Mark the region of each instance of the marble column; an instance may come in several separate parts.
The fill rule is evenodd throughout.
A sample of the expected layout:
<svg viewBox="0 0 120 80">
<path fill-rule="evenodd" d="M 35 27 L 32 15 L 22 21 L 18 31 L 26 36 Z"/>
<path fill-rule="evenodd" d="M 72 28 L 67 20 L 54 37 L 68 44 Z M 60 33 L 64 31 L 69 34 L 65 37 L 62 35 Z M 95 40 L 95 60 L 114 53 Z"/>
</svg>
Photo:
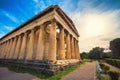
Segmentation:
<svg viewBox="0 0 120 80">
<path fill-rule="evenodd" d="M 3 58 L 5 59 L 7 46 L 7 41 L 5 41 L 5 45 L 3 53 Z"/>
<path fill-rule="evenodd" d="M 12 59 L 12 55 L 11 51 L 12 53 L 12 48 L 14 43 L 14 39 L 12 37 L 11 41 L 12 39 L 10 48 L 9 53 L 9 59 Z"/>
<path fill-rule="evenodd" d="M 60 60 L 61 59 L 65 59 L 65 41 L 64 36 L 65 32 L 64 34 L 64 28 L 62 28 L 60 34 L 60 38 L 59 36 L 60 41 L 59 50 L 60 48 L 59 52 L 60 50 L 59 55 Z"/>
<path fill-rule="evenodd" d="M 5 57 L 7 60 L 8 56 L 9 52 L 8 54 L 10 44 L 10 40 L 8 40 L 8 43 L 6 51 L 6 57 Z"/>
<path fill-rule="evenodd" d="M 5 52 L 4 57 L 5 58 L 6 58 L 7 52 L 8 45 L 8 41 L 6 41 L 6 46 L 4 54 Z"/>
<path fill-rule="evenodd" d="M 49 55 L 47 56 L 49 56 L 48 60 L 52 60 L 53 62 L 56 61 L 56 51 L 57 53 L 56 49 L 56 45 L 57 47 L 56 42 L 57 44 L 56 40 L 57 42 L 56 37 L 56 30 L 57 26 L 56 22 L 52 22 L 49 26 L 50 26 L 50 30 L 49 39 Z"/>
<path fill-rule="evenodd" d="M 22 43 L 22 39 L 23 35 L 21 33 L 19 40 L 18 46 L 18 50 L 16 52 L 18 53 L 16 57 L 14 58 L 17 59 L 18 59 L 20 54 L 21 47 Z"/>
<path fill-rule="evenodd" d="M 14 59 L 14 55 L 16 46 L 17 41 L 17 37 L 14 37 L 14 41 L 11 51 L 11 58 Z"/>
<path fill-rule="evenodd" d="M 27 49 L 26 60 L 32 60 L 34 58 L 32 57 L 34 48 L 33 49 L 34 45 L 34 42 L 33 44 L 34 40 L 34 29 L 32 29 L 30 34 L 29 35 L 29 39 Z"/>
<path fill-rule="evenodd" d="M 10 52 L 10 54 L 9 58 L 12 58 L 13 54 L 12 56 L 12 52 L 13 48 L 15 39 L 13 37 L 12 39 L 12 44 Z"/>
<path fill-rule="evenodd" d="M 0 42 L 0 51 L 3 50 L 1 48 L 2 48 L 2 44 Z M 0 59 L 2 54 L 1 53 L 1 51 L 0 53 Z"/>
<path fill-rule="evenodd" d="M 39 32 L 39 36 L 38 40 L 37 49 L 36 60 L 43 60 L 43 54 L 44 48 L 44 44 L 43 31 L 43 27 L 45 26 L 41 25 L 40 28 Z"/>
<path fill-rule="evenodd" d="M 37 53 L 37 48 L 39 35 L 39 30 L 40 29 L 36 28 L 34 30 L 34 47 L 33 58 L 35 61 Z"/>
<path fill-rule="evenodd" d="M 20 53 L 21 45 L 21 35 L 19 35 L 18 38 L 17 43 L 15 49 L 14 59 L 18 59 Z"/>
<path fill-rule="evenodd" d="M 74 43 L 74 38 L 72 36 L 71 45 L 71 58 L 74 59 L 75 58 L 75 54 Z"/>
<path fill-rule="evenodd" d="M 78 41 L 77 42 L 76 46 L 77 44 L 77 59 L 80 59 L 80 54 Z"/>
<path fill-rule="evenodd" d="M 26 53 L 27 40 L 27 33 L 25 32 L 23 37 L 22 40 L 21 49 L 20 50 L 19 59 L 25 59 Z"/>
<path fill-rule="evenodd" d="M 77 50 L 77 41 L 75 39 L 75 49 L 74 47 L 75 51 L 75 59 L 79 58 L 78 57 Z"/>
<path fill-rule="evenodd" d="M 10 39 L 9 49 L 8 50 L 8 54 L 7 58 L 10 59 L 10 53 L 12 45 L 12 39 Z"/>
<path fill-rule="evenodd" d="M 2 58 L 3 54 L 2 51 L 3 53 L 4 47 L 4 43 L 2 43 L 1 55 L 0 57 Z"/>
<path fill-rule="evenodd" d="M 3 48 L 1 52 L 1 58 L 3 59 L 4 58 L 4 54 L 5 46 L 5 42 L 3 42 Z"/>
<path fill-rule="evenodd" d="M 67 59 L 71 59 L 71 54 L 70 41 L 70 34 L 68 32 L 66 39 L 66 47 L 67 45 L 66 50 L 66 57 Z"/>
</svg>

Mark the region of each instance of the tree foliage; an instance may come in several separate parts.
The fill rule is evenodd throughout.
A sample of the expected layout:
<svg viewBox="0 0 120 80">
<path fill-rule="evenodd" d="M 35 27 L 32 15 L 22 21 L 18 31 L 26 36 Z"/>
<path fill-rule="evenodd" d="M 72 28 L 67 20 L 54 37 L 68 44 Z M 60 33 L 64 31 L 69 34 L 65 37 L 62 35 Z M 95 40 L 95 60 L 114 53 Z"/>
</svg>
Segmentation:
<svg viewBox="0 0 120 80">
<path fill-rule="evenodd" d="M 82 52 L 81 54 L 81 58 L 84 59 L 84 58 L 88 58 L 88 53 L 86 52 Z"/>
<path fill-rule="evenodd" d="M 115 57 L 118 58 L 120 58 L 120 38 L 117 38 L 111 41 L 110 42 L 110 49 Z"/>
<path fill-rule="evenodd" d="M 104 48 L 96 47 L 94 48 L 91 50 L 90 50 L 89 54 L 89 58 L 94 59 L 101 59 L 103 55 Z"/>
</svg>

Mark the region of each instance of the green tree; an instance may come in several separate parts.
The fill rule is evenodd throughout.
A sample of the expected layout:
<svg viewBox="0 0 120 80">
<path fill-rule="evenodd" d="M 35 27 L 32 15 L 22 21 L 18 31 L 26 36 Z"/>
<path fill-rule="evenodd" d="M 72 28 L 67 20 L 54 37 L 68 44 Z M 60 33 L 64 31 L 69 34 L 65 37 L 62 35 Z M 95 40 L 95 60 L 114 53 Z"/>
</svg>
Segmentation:
<svg viewBox="0 0 120 80">
<path fill-rule="evenodd" d="M 87 58 L 88 58 L 88 53 L 87 52 L 83 52 L 80 54 L 82 59 Z"/>
<path fill-rule="evenodd" d="M 96 47 L 94 48 L 91 50 L 90 50 L 89 54 L 89 58 L 94 59 L 101 59 L 103 55 L 104 51 L 103 53 L 104 49 L 105 48 Z"/>
<path fill-rule="evenodd" d="M 120 58 L 120 38 L 117 38 L 111 41 L 110 42 L 110 49 L 112 52 L 114 57 L 119 58 Z"/>
</svg>

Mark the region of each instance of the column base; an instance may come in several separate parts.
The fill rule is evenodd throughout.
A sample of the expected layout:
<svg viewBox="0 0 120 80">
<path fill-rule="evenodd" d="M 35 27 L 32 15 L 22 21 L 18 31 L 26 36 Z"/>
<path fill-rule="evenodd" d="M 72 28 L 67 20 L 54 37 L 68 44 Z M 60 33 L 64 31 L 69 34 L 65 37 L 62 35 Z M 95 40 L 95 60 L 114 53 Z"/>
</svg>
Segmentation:
<svg viewBox="0 0 120 80">
<path fill-rule="evenodd" d="M 66 70 L 75 65 L 80 63 L 80 60 L 76 59 L 64 60 L 57 60 L 57 61 L 53 63 L 52 61 L 48 60 L 23 60 L 9 59 L 0 59 L 0 64 L 9 65 L 10 66 L 14 66 L 18 68 L 18 69 L 21 68 L 27 70 L 31 70 L 35 71 L 39 73 L 43 73 L 43 74 L 51 76 L 57 74 L 62 71 L 65 70 Z"/>
</svg>

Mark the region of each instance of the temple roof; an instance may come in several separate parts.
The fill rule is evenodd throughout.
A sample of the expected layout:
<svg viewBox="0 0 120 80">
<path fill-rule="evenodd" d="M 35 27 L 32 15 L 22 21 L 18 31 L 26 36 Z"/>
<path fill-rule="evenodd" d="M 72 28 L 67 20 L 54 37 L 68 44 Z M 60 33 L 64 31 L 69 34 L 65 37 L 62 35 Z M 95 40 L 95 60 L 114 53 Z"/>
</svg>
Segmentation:
<svg viewBox="0 0 120 80">
<path fill-rule="evenodd" d="M 6 37 L 10 34 L 14 32 L 27 25 L 37 19 L 47 14 L 48 13 L 54 11 L 52 10 L 56 10 L 56 11 L 60 16 L 67 24 L 79 37 L 79 34 L 72 21 L 63 11 L 59 6 L 55 5 L 52 5 L 50 6 L 44 10 L 33 17 L 24 23 L 19 26 L 15 29 L 8 33 L 4 36 L 1 38 L 0 39 L 1 40 Z"/>
</svg>

